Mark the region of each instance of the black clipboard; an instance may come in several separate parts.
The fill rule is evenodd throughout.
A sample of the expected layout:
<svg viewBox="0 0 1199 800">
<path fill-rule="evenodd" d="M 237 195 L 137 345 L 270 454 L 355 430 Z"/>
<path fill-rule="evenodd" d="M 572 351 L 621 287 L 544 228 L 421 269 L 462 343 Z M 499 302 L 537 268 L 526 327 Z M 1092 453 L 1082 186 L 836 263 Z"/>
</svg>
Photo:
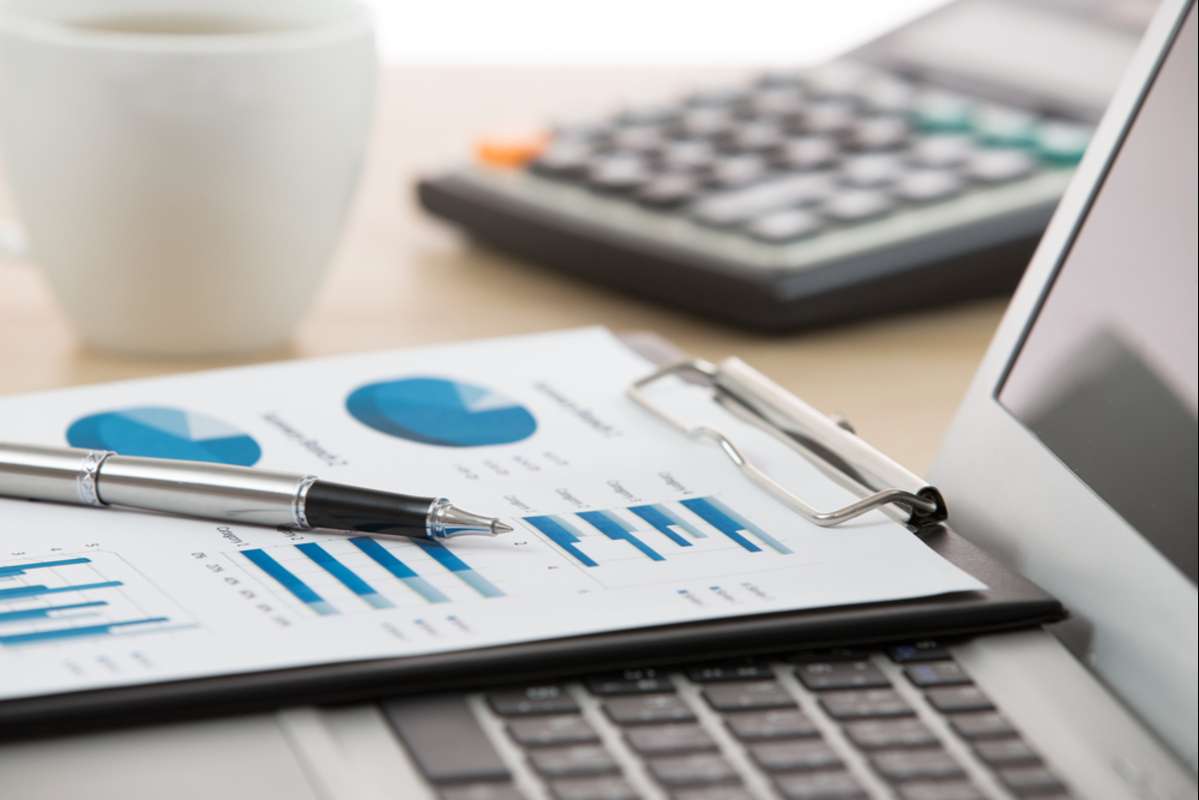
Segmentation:
<svg viewBox="0 0 1199 800">
<path fill-rule="evenodd" d="M 662 665 L 707 659 L 932 638 L 951 638 L 1037 626 L 1065 618 L 1063 605 L 1034 584 L 1007 569 L 945 525 L 946 503 L 936 491 L 856 438 L 850 429 L 813 411 L 808 425 L 784 431 L 795 444 L 827 465 L 831 474 L 878 500 L 866 510 L 888 505 L 891 513 L 905 515 L 911 531 L 938 554 L 987 585 L 987 590 L 900 601 L 767 614 L 723 620 L 696 622 L 429 655 L 357 661 L 71 692 L 0 701 L 0 739 L 24 738 L 116 726 L 250 712 L 298 705 L 358 702 L 386 696 L 551 679 L 640 664 Z M 623 337 L 628 346 L 659 364 L 680 365 L 679 351 L 658 337 L 644 334 Z M 907 487 L 877 487 L 878 480 L 897 478 Z M 807 408 L 794 397 L 775 396 L 777 402 Z M 879 496 L 894 490 L 911 497 Z"/>
</svg>

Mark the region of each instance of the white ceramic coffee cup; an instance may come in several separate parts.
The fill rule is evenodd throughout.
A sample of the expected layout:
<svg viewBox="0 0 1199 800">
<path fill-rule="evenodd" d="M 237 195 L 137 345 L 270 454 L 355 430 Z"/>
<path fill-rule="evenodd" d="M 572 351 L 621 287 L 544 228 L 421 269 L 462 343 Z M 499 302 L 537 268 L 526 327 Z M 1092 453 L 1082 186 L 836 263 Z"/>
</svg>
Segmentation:
<svg viewBox="0 0 1199 800">
<path fill-rule="evenodd" d="M 242 352 L 282 345 L 307 308 L 335 248 L 362 162 L 374 98 L 376 70 L 371 21 L 362 6 L 343 0 L 0 0 L 0 156 L 32 259 L 41 266 L 81 337 L 94 347 L 131 353 L 192 355 Z"/>
</svg>

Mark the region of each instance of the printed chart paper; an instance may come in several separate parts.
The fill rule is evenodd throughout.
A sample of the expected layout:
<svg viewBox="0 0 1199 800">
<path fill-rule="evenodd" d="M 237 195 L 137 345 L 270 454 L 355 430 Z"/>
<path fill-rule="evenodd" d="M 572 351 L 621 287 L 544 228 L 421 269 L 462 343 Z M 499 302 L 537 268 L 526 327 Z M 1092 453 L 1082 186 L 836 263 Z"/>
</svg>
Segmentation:
<svg viewBox="0 0 1199 800">
<path fill-rule="evenodd" d="M 432 653 L 656 625 L 932 595 L 985 588 L 880 513 L 831 530 L 812 525 L 751 485 L 712 444 L 688 440 L 627 399 L 624 388 L 653 368 L 604 330 L 592 329 L 399 352 L 378 353 L 98 386 L 0 400 L 0 439 L 288 470 L 410 494 L 446 496 L 469 510 L 501 516 L 517 530 L 503 538 L 460 538 L 446 545 L 328 533 L 304 533 L 116 510 L 97 510 L 0 499 L 0 698 L 360 659 Z M 701 390 L 681 384 L 663 386 L 660 397 L 683 418 L 720 427 L 820 508 L 845 504 L 851 496 L 793 453 L 717 408 Z"/>
</svg>

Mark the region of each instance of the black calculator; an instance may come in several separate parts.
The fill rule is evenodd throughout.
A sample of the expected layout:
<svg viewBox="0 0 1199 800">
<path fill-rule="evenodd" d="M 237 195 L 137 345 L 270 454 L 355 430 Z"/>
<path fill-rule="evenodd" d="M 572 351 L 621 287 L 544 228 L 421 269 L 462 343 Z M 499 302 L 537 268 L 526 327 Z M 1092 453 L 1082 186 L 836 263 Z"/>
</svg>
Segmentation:
<svg viewBox="0 0 1199 800">
<path fill-rule="evenodd" d="M 765 72 L 740 85 L 705 88 L 652 106 L 619 109 L 599 118 L 554 125 L 543 139 L 418 183 L 419 199 L 427 210 L 461 226 L 482 241 L 542 265 L 739 326 L 767 331 L 782 331 L 1002 293 L 1015 286 L 1133 48 L 1152 4 L 1140 4 L 1145 14 L 1129 14 L 1127 4 L 1094 3 L 967 0 L 949 5 L 832 63 L 808 69 Z M 966 49 L 959 38 L 970 34 L 979 40 Z"/>
</svg>

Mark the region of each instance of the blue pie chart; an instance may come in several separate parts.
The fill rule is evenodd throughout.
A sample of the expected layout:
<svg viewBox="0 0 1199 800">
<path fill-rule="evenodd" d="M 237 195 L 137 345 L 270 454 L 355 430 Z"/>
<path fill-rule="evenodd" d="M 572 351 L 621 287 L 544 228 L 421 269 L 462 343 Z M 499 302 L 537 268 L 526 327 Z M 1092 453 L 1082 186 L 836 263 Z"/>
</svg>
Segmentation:
<svg viewBox="0 0 1199 800">
<path fill-rule="evenodd" d="M 509 444 L 529 438 L 537 429 L 536 419 L 527 408 L 500 393 L 485 387 L 440 377 L 408 377 L 364 385 L 356 389 L 347 397 L 346 408 L 353 418 L 376 431 L 413 442 L 446 447 L 473 447 Z"/>
<path fill-rule="evenodd" d="M 68 443 L 75 447 L 109 450 L 125 455 L 180 459 L 249 466 L 257 462 L 262 454 L 260 446 L 251 436 L 214 417 L 178 408 L 163 406 L 142 406 L 106 411 L 83 417 L 73 422 L 65 433 Z"/>
</svg>

